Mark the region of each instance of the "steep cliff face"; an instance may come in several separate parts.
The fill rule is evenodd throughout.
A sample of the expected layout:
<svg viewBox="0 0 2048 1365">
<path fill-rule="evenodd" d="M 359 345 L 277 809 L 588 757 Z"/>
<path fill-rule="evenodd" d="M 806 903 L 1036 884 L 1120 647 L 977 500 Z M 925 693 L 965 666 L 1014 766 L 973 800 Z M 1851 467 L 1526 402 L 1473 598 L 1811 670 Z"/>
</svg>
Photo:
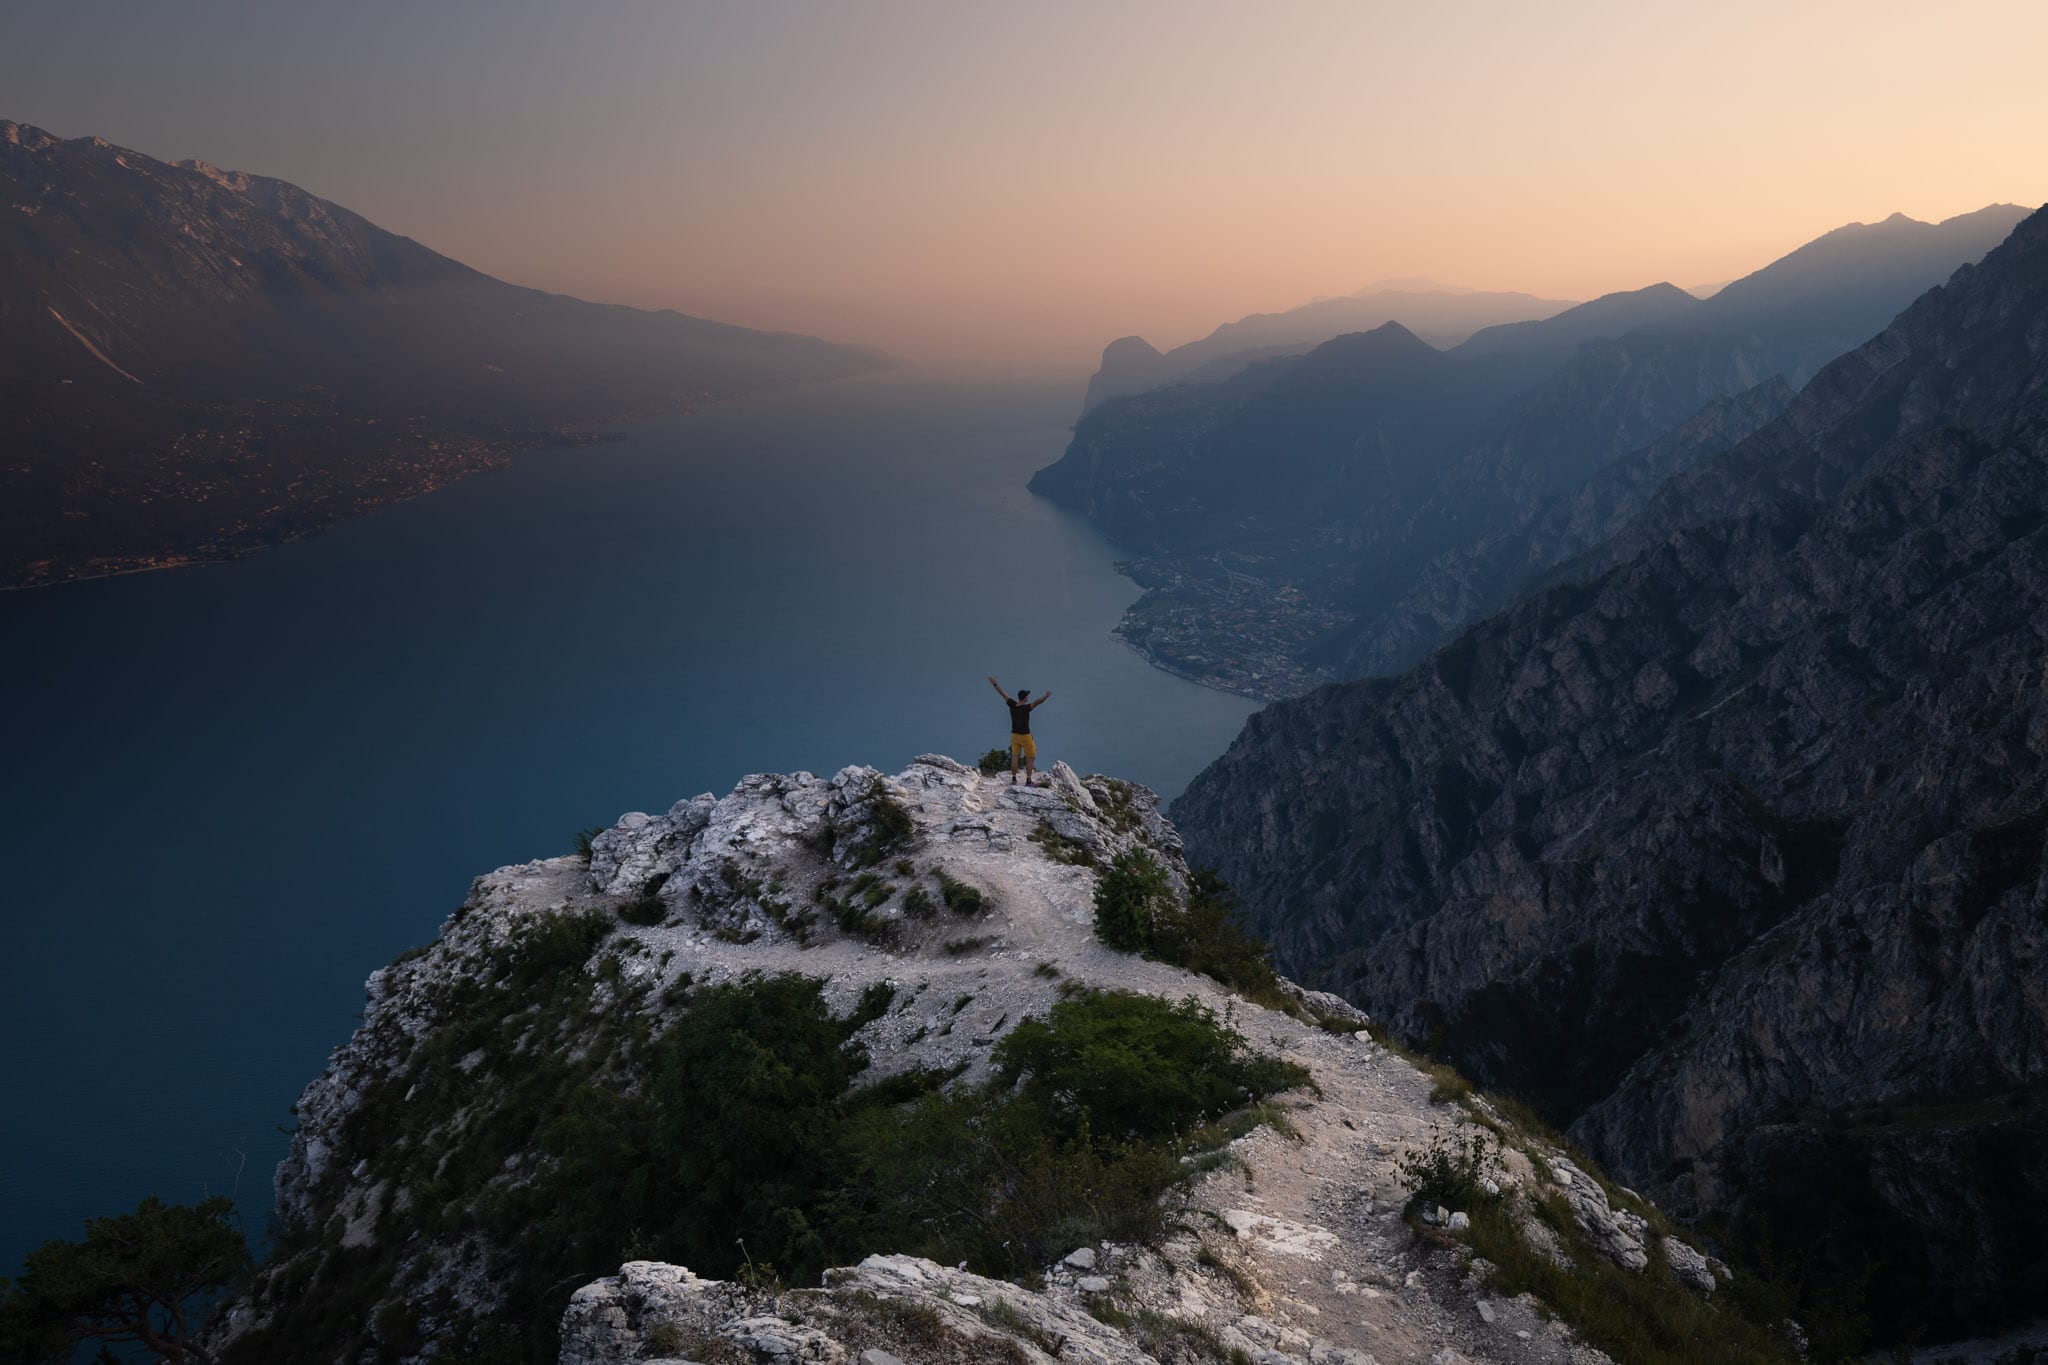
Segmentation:
<svg viewBox="0 0 2048 1365">
<path fill-rule="evenodd" d="M 1284 527 L 1382 503 L 1409 504 L 1429 485 L 1436 452 L 1477 430 L 1481 419 L 1471 410 L 1472 381 L 1441 353 L 1395 322 L 1372 331 L 1339 337 L 1292 361 L 1265 362 L 1224 385 L 1172 390 L 1111 402 L 1079 422 L 1068 454 L 1033 477 L 1031 489 L 1057 501 L 1082 508 L 1120 542 L 1147 549 L 1170 549 L 1209 538 Z"/>
<path fill-rule="evenodd" d="M 1363 614 L 1359 625 L 1329 642 L 1343 653 L 1337 670 L 1343 677 L 1372 677 L 1401 672 L 1470 624 L 1498 610 L 1539 577 L 1605 543 L 1640 514 L 1656 491 L 1676 474 L 1738 443 L 1777 416 L 1794 397 L 1790 387 L 1776 377 L 1733 396 L 1711 402 L 1667 433 L 1599 469 L 1575 488 L 1537 501 L 1524 501 L 1500 529 L 1437 556 L 1416 575 L 1413 586 L 1393 604 Z"/>
<path fill-rule="evenodd" d="M 1432 1039 L 1482 1080 L 1530 1095 L 1623 1174 L 1686 1212 L 1715 1215 L 1868 1281 L 1872 1309 L 1895 1334 L 1987 1321 L 2040 1302 L 2042 1259 L 2019 1230 L 2048 1216 L 2039 1101 L 2048 1077 L 2048 848 L 2048 214 L 2036 214 L 1990 257 L 1925 297 L 1875 340 L 1823 370 L 1780 417 L 1734 449 L 1671 481 L 1620 534 L 1532 595 L 1395 678 L 1333 687 L 1264 711 L 1174 807 L 1192 849 L 1236 884 L 1288 969 Z"/>
<path fill-rule="evenodd" d="M 1239 1352 L 1279 1365 L 1368 1365 L 1373 1359 L 1597 1364 L 1608 1359 L 1529 1296 L 1545 1274 L 1584 1276 L 1674 1314 L 1656 1330 L 1686 1333 L 1717 1322 L 1784 1353 L 1734 1306 L 1731 1275 L 1542 1135 L 1373 1040 L 1355 1008 L 1284 984 L 1266 1006 L 1229 994 L 1212 979 L 1108 948 L 1094 934 L 1094 891 L 1123 855 L 1145 855 L 1179 898 L 1191 880 L 1176 836 L 1144 788 L 1055 766 L 1049 786 L 1023 789 L 935 755 L 896 773 L 758 775 L 655 816 L 631 813 L 591 842 L 590 857 L 529 862 L 482 877 L 435 944 L 371 976 L 363 1025 L 298 1103 L 299 1128 L 277 1178 L 281 1246 L 215 1341 L 227 1361 L 486 1359 L 596 1364 L 655 1358 L 736 1362 L 1211 1361 Z M 649 1180 L 636 1124 L 716 1125 L 716 1113 L 662 1109 L 681 1043 L 662 1034 L 718 990 L 793 979 L 814 984 L 862 1078 L 863 1114 L 979 1091 L 1022 1026 L 1107 989 L 1174 1004 L 1175 1018 L 1205 1018 L 1305 1081 L 1165 1147 L 1167 1197 L 1145 1237 L 1104 1239 L 1089 1221 L 1119 1166 L 1047 1190 L 1038 1217 L 1060 1241 L 1017 1284 L 881 1246 L 814 1286 L 782 1286 L 726 1228 L 634 1223 Z M 1465 1175 L 1407 1221 L 1417 1162 L 1481 1151 Z M 731 1042 L 766 1069 L 731 1073 L 734 1093 L 790 1075 L 775 1036 L 758 1027 Z M 712 1248 L 739 1273 L 721 1282 L 641 1254 L 678 1237 Z M 1027 1171 L 1007 1165 L 961 1196 L 969 1223 L 1007 1209 Z M 790 1104 L 761 1136 L 799 1150 L 820 1110 Z M 991 1139 L 966 1130 L 938 1144 L 914 1184 L 937 1182 L 958 1151 Z M 1535 1245 L 1537 1273 L 1473 1258 Z M 1470 1149 L 1466 1123 L 1483 1123 L 1503 1141 Z M 1096 1038 L 1111 1066 L 1131 1037 Z"/>
</svg>

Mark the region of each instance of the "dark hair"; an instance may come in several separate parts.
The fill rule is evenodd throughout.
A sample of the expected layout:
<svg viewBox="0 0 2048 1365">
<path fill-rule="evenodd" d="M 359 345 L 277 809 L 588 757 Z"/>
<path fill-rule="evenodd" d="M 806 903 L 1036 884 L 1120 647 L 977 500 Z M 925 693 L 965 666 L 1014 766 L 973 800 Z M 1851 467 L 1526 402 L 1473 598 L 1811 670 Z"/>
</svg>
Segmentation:
<svg viewBox="0 0 2048 1365">
<path fill-rule="evenodd" d="M 1021 701 L 1027 698 L 1029 694 L 1029 689 L 1019 688 L 1017 694 L 1018 701 Z"/>
</svg>

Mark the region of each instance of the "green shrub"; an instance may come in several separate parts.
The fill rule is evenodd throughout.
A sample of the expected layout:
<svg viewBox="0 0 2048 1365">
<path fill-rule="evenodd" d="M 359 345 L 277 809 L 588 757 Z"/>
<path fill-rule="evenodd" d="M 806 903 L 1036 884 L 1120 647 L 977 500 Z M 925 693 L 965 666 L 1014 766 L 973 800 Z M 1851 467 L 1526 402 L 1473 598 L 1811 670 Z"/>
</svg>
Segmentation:
<svg viewBox="0 0 2048 1365">
<path fill-rule="evenodd" d="M 938 906 L 928 890 L 922 884 L 913 884 L 905 891 L 902 903 L 902 907 L 906 916 L 922 919 L 929 918 L 936 913 Z"/>
<path fill-rule="evenodd" d="M 888 1107 L 906 1104 L 937 1092 L 967 1069 L 968 1063 L 963 1061 L 948 1068 L 939 1069 L 915 1067 L 884 1078 L 850 1093 L 846 1103 L 851 1107 Z"/>
<path fill-rule="evenodd" d="M 582 862 L 588 864 L 592 857 L 592 843 L 595 838 L 606 831 L 606 827 L 598 826 L 579 830 L 572 836 L 573 852 Z"/>
<path fill-rule="evenodd" d="M 978 760 L 977 767 L 984 776 L 992 776 L 1009 770 L 1011 762 L 1010 752 L 1004 748 L 991 748 Z"/>
<path fill-rule="evenodd" d="M 1134 849 L 1118 856 L 1098 881 L 1095 896 L 1095 933 L 1107 946 L 1144 955 L 1209 977 L 1257 1002 L 1278 1009 L 1291 1004 L 1282 992 L 1265 943 L 1240 924 L 1236 899 L 1227 884 L 1209 870 L 1193 872 L 1185 902 L 1178 900 L 1165 868 L 1145 849 Z"/>
<path fill-rule="evenodd" d="M 849 1037 L 867 1024 L 884 1016 L 896 997 L 896 988 L 886 982 L 876 982 L 866 988 L 855 1008 L 841 1026 L 844 1034 Z"/>
<path fill-rule="evenodd" d="M 876 866 L 912 839 L 916 831 L 915 821 L 907 809 L 889 793 L 883 779 L 877 776 L 871 782 L 867 792 L 871 833 L 853 850 L 853 865 L 864 868 Z"/>
<path fill-rule="evenodd" d="M 1062 834 L 1042 819 L 1028 838 L 1038 844 L 1052 860 L 1070 865 L 1099 868 L 1099 859 L 1083 842 Z"/>
<path fill-rule="evenodd" d="M 1145 849 L 1133 849 L 1118 855 L 1098 881 L 1094 897 L 1096 934 L 1105 944 L 1120 951 L 1142 952 L 1154 945 L 1155 923 L 1167 913 L 1173 902 L 1173 887 L 1164 867 Z"/>
<path fill-rule="evenodd" d="M 786 1269 L 814 1274 L 825 1264 L 826 1243 L 812 1220 L 843 1177 L 838 1104 L 857 1068 L 858 1053 L 846 1045 L 842 1024 L 829 1013 L 815 980 L 787 974 L 704 989 L 664 1043 L 652 1087 L 655 1147 L 665 1174 L 689 1195 L 690 1213 L 676 1228 L 681 1261 L 714 1276 L 729 1276 L 740 1263 L 734 1238 L 744 1238 L 756 1255 Z"/>
<path fill-rule="evenodd" d="M 622 903 L 617 912 L 620 919 L 628 923 L 641 926 L 660 925 L 667 917 L 667 905 L 657 896 L 640 896 Z"/>
<path fill-rule="evenodd" d="M 1482 1182 L 1491 1179 L 1498 1186 L 1505 1177 L 1499 1141 L 1486 1130 L 1474 1127 L 1463 1134 L 1434 1131 L 1430 1145 L 1421 1151 L 1406 1153 L 1397 1165 L 1397 1174 L 1411 1193 L 1408 1212 L 1439 1206 L 1469 1212 L 1498 1197 L 1488 1193 Z"/>
<path fill-rule="evenodd" d="M 977 887 L 953 877 L 941 868 L 937 874 L 941 890 L 941 896 L 946 906 L 956 914 L 965 915 L 979 914 L 987 908 L 989 902 L 984 892 Z"/>
<path fill-rule="evenodd" d="M 1191 997 L 1176 1004 L 1148 995 L 1118 991 L 1085 991 L 1055 1004 L 1045 1020 L 1026 1019 L 997 1045 L 993 1057 L 1000 1081 L 1018 1084 L 1049 1109 L 1084 1112 L 1094 1130 L 1115 1136 L 1162 1137 L 1190 1130 L 1203 1121 L 1310 1080 L 1305 1068 L 1252 1052 L 1246 1040 Z"/>
<path fill-rule="evenodd" d="M 1207 976 L 1261 1004 L 1280 1008 L 1285 1002 L 1267 943 L 1241 925 L 1235 893 L 1214 872 L 1198 869 L 1192 874 L 1189 898 L 1178 914 L 1170 917 L 1152 951 L 1163 960 Z"/>
<path fill-rule="evenodd" d="M 577 912 L 557 912 L 539 916 L 523 933 L 498 949 L 493 963 L 495 979 L 517 991 L 533 988 L 549 978 L 583 968 L 597 945 L 612 929 L 611 919 L 596 908 Z"/>
<path fill-rule="evenodd" d="M 387 1215 L 375 1249 L 303 1243 L 281 1246 L 269 1323 L 235 1346 L 234 1362 L 374 1357 L 373 1327 L 403 1336 L 404 1310 L 387 1311 L 407 1231 L 446 1241 L 475 1234 L 508 1251 L 485 1270 L 507 1287 L 507 1312 L 496 1320 L 440 1324 L 435 1337 L 448 1361 L 549 1362 L 567 1294 L 628 1258 L 681 1262 L 711 1277 L 778 1273 L 794 1285 L 883 1246 L 994 1274 L 1027 1274 L 1084 1242 L 1157 1240 L 1169 1215 L 1162 1198 L 1187 1176 L 1183 1131 L 1306 1076 L 1300 1069 L 1257 1054 L 1206 1010 L 1118 992 L 1079 992 L 1005 1039 L 995 1080 L 947 1089 L 960 1070 L 911 1072 L 854 1090 L 866 1057 L 850 1035 L 896 1003 L 888 985 L 871 986 L 844 1019 L 832 1016 L 816 980 L 784 975 L 698 988 L 659 1041 L 630 1003 L 593 1014 L 599 972 L 588 959 L 609 916 L 560 915 L 530 925 L 506 952 L 501 976 L 452 982 L 441 1025 L 366 1101 L 341 1145 L 416 1197 L 413 1213 Z M 541 974 L 515 991 L 520 967 Z"/>
<path fill-rule="evenodd" d="M 1444 1063 L 1426 1063 L 1420 1067 L 1433 1081 L 1429 1097 L 1431 1104 L 1452 1103 L 1464 1103 L 1474 1094 L 1471 1082 L 1453 1067 Z"/>
<path fill-rule="evenodd" d="M 1470 1211 L 1469 1241 L 1475 1254 L 1494 1265 L 1491 1278 L 1495 1291 L 1507 1295 L 1532 1293 L 1585 1340 L 1614 1359 L 1647 1365 L 1789 1365 L 1799 1357 L 1775 1330 L 1784 1317 L 1758 1318 L 1739 1299 L 1740 1278 L 1707 1300 L 1679 1283 L 1664 1258 L 1659 1241 L 1652 1239 L 1649 1264 L 1639 1273 L 1616 1267 L 1588 1239 L 1560 1195 L 1550 1195 L 1535 1210 L 1557 1235 L 1567 1263 L 1560 1264 L 1530 1243 L 1518 1222 L 1516 1208 L 1504 1201 L 1485 1202 Z M 1854 1359 L 1860 1352 L 1843 1355 L 1822 1349 L 1814 1359 Z"/>
<path fill-rule="evenodd" d="M 872 1109 L 855 1123 L 851 1144 L 860 1168 L 861 1221 L 879 1232 L 876 1242 L 947 1263 L 963 1262 L 983 1274 L 1014 1275 L 1032 1272 L 1077 1246 L 1107 1239 L 1138 1243 L 1156 1241 L 1166 1222 L 1159 1198 L 1181 1178 L 1183 1168 L 1165 1143 L 1106 1143 L 1070 1116 L 1049 1113 L 1031 1098 L 996 1088 L 930 1095 L 903 1109 Z"/>
</svg>

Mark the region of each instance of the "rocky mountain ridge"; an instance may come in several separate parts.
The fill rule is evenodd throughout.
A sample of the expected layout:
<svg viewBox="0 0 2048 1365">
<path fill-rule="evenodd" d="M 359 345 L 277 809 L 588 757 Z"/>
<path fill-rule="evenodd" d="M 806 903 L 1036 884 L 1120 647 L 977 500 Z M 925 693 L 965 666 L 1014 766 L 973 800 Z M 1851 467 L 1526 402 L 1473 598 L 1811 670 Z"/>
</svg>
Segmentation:
<svg viewBox="0 0 2048 1365">
<path fill-rule="evenodd" d="M 1278 313 L 1256 313 L 1222 325 L 1201 339 L 1162 353 L 1139 336 L 1123 337 L 1106 345 L 1098 371 L 1090 378 L 1082 407 L 1082 416 L 1108 399 L 1179 382 L 1199 383 L 1227 379 L 1255 361 L 1298 355 L 1342 334 L 1371 330 L 1395 320 L 1437 347 L 1451 346 L 1491 327 L 1549 316 L 1571 306 L 1564 301 L 1542 300 L 1526 294 L 1445 289 L 1425 281 L 1399 281 L 1304 305 Z"/>
<path fill-rule="evenodd" d="M 95 138 L 60 139 L 31 126 L 0 120 L 0 424 L 9 457 L 0 467 L 0 585 L 23 585 L 230 555 L 502 463 L 508 450 L 546 440 L 567 441 L 621 415 L 683 410 L 715 399 L 882 369 L 878 354 L 797 335 L 761 332 L 678 314 L 596 304 L 500 282 L 282 180 L 222 170 L 200 161 L 167 163 Z"/>
<path fill-rule="evenodd" d="M 1485 557 L 1485 539 L 1545 515 L 1547 505 L 1716 404 L 1777 377 L 1797 387 L 1825 361 L 1868 338 L 1924 290 L 1993 246 L 2023 211 L 1997 205 L 1935 225 L 1902 219 L 1834 231 L 1702 301 L 1666 285 L 1604 298 L 1542 320 L 1489 329 L 1450 351 L 1421 384 L 1408 357 L 1385 360 L 1347 337 L 1296 359 L 1262 360 L 1223 382 L 1161 389 L 1104 403 L 1082 419 L 1064 456 L 1032 478 L 1032 490 L 1086 516 L 1139 555 L 1128 571 L 1147 591 L 1118 630 L 1151 660 L 1194 679 L 1269 701 L 1351 673 L 1364 659 L 1409 664 L 1387 619 L 1443 556 Z"/>
<path fill-rule="evenodd" d="M 1478 1253 L 1477 1230 L 1526 1227 L 1559 1266 L 1659 1287 L 1680 1313 L 1722 1318 L 1728 1273 L 1556 1145 L 1372 1039 L 1364 1016 L 1337 1000 L 1286 987 L 1270 1008 L 1232 995 L 1207 977 L 1105 947 L 1094 931 L 1093 891 L 1124 854 L 1153 858 L 1179 896 L 1191 882 L 1177 836 L 1142 787 L 1053 766 L 1047 786 L 1021 787 L 933 755 L 895 773 L 757 775 L 654 816 L 632 812 L 590 841 L 590 857 L 545 859 L 483 876 L 433 946 L 372 975 L 363 1024 L 301 1100 L 291 1154 L 278 1171 L 279 1251 L 221 1329 L 223 1360 L 556 1358 L 502 1325 L 534 1316 L 536 1294 L 559 1315 L 559 1359 L 583 1365 L 655 1358 L 733 1361 L 1189 1361 L 1244 1357 L 1281 1365 L 1363 1365 L 1372 1361 L 1596 1362 L 1607 1359 Z M 1100 989 L 1192 1002 L 1312 1078 L 1221 1132 L 1222 1146 L 1192 1149 L 1161 1240 L 1148 1244 L 1082 1239 L 1022 1285 L 883 1248 L 810 1289 L 741 1276 L 719 1282 L 623 1252 L 566 1283 L 533 1284 L 520 1262 L 544 1255 L 518 1193 L 581 1159 L 598 1183 L 617 1176 L 575 1144 L 598 1141 L 592 1099 L 530 1115 L 520 1106 L 538 1095 L 630 1093 L 646 1084 L 653 1027 L 726 984 L 775 980 L 782 972 L 817 982 L 880 1087 L 935 1076 L 973 1087 L 1021 1022 Z M 1428 1207 L 1410 1223 L 1411 1163 L 1467 1132 L 1504 1135 L 1493 1164 L 1473 1173 L 1471 1210 Z"/>
<path fill-rule="evenodd" d="M 1430 1039 L 1482 1082 L 1525 1095 L 1658 1201 L 1867 1291 L 1866 1307 L 1893 1339 L 1994 1325 L 2043 1301 L 2044 1267 L 2025 1230 L 2048 1216 L 2048 1173 L 2039 1158 L 2048 1091 L 2048 1004 L 2039 963 L 2048 944 L 2048 692 L 2048 214 L 2034 214 L 1984 260 L 1926 294 L 1879 336 L 1828 366 L 1756 434 L 1668 481 L 1607 541 L 1400 677 L 1341 685 L 1265 710 L 1174 807 L 1191 845 L 1236 885 L 1287 969 Z"/>
</svg>

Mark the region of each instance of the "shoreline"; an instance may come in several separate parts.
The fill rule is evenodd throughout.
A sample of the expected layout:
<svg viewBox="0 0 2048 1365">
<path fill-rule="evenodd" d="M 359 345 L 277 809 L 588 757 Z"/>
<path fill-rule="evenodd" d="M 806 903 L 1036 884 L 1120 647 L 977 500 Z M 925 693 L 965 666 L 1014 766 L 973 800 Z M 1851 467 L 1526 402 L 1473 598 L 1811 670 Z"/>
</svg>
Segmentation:
<svg viewBox="0 0 2048 1365">
<path fill-rule="evenodd" d="M 242 545 L 189 552 L 167 551 L 188 556 L 168 562 L 137 563 L 52 577 L 26 579 L 0 578 L 0 593 L 32 592 L 143 574 L 224 565 L 317 535 L 343 524 L 390 507 L 432 495 L 471 478 L 501 472 L 518 455 L 546 449 L 577 449 L 629 440 L 632 431 L 615 429 L 620 425 L 667 416 L 693 416 L 712 405 L 735 400 L 706 397 L 642 412 L 618 415 L 589 426 L 507 437 L 484 452 L 484 464 L 445 471 L 448 476 L 424 483 L 417 488 L 327 516 L 314 523 L 264 535 Z"/>
<path fill-rule="evenodd" d="M 1217 692 L 1256 702 L 1263 706 L 1291 699 L 1301 693 L 1278 694 L 1229 685 L 1211 675 L 1199 675 L 1164 659 L 1125 631 L 1124 626 L 1131 618 L 1130 608 L 1108 634 L 1150 666 L 1159 671 Z"/>
</svg>

